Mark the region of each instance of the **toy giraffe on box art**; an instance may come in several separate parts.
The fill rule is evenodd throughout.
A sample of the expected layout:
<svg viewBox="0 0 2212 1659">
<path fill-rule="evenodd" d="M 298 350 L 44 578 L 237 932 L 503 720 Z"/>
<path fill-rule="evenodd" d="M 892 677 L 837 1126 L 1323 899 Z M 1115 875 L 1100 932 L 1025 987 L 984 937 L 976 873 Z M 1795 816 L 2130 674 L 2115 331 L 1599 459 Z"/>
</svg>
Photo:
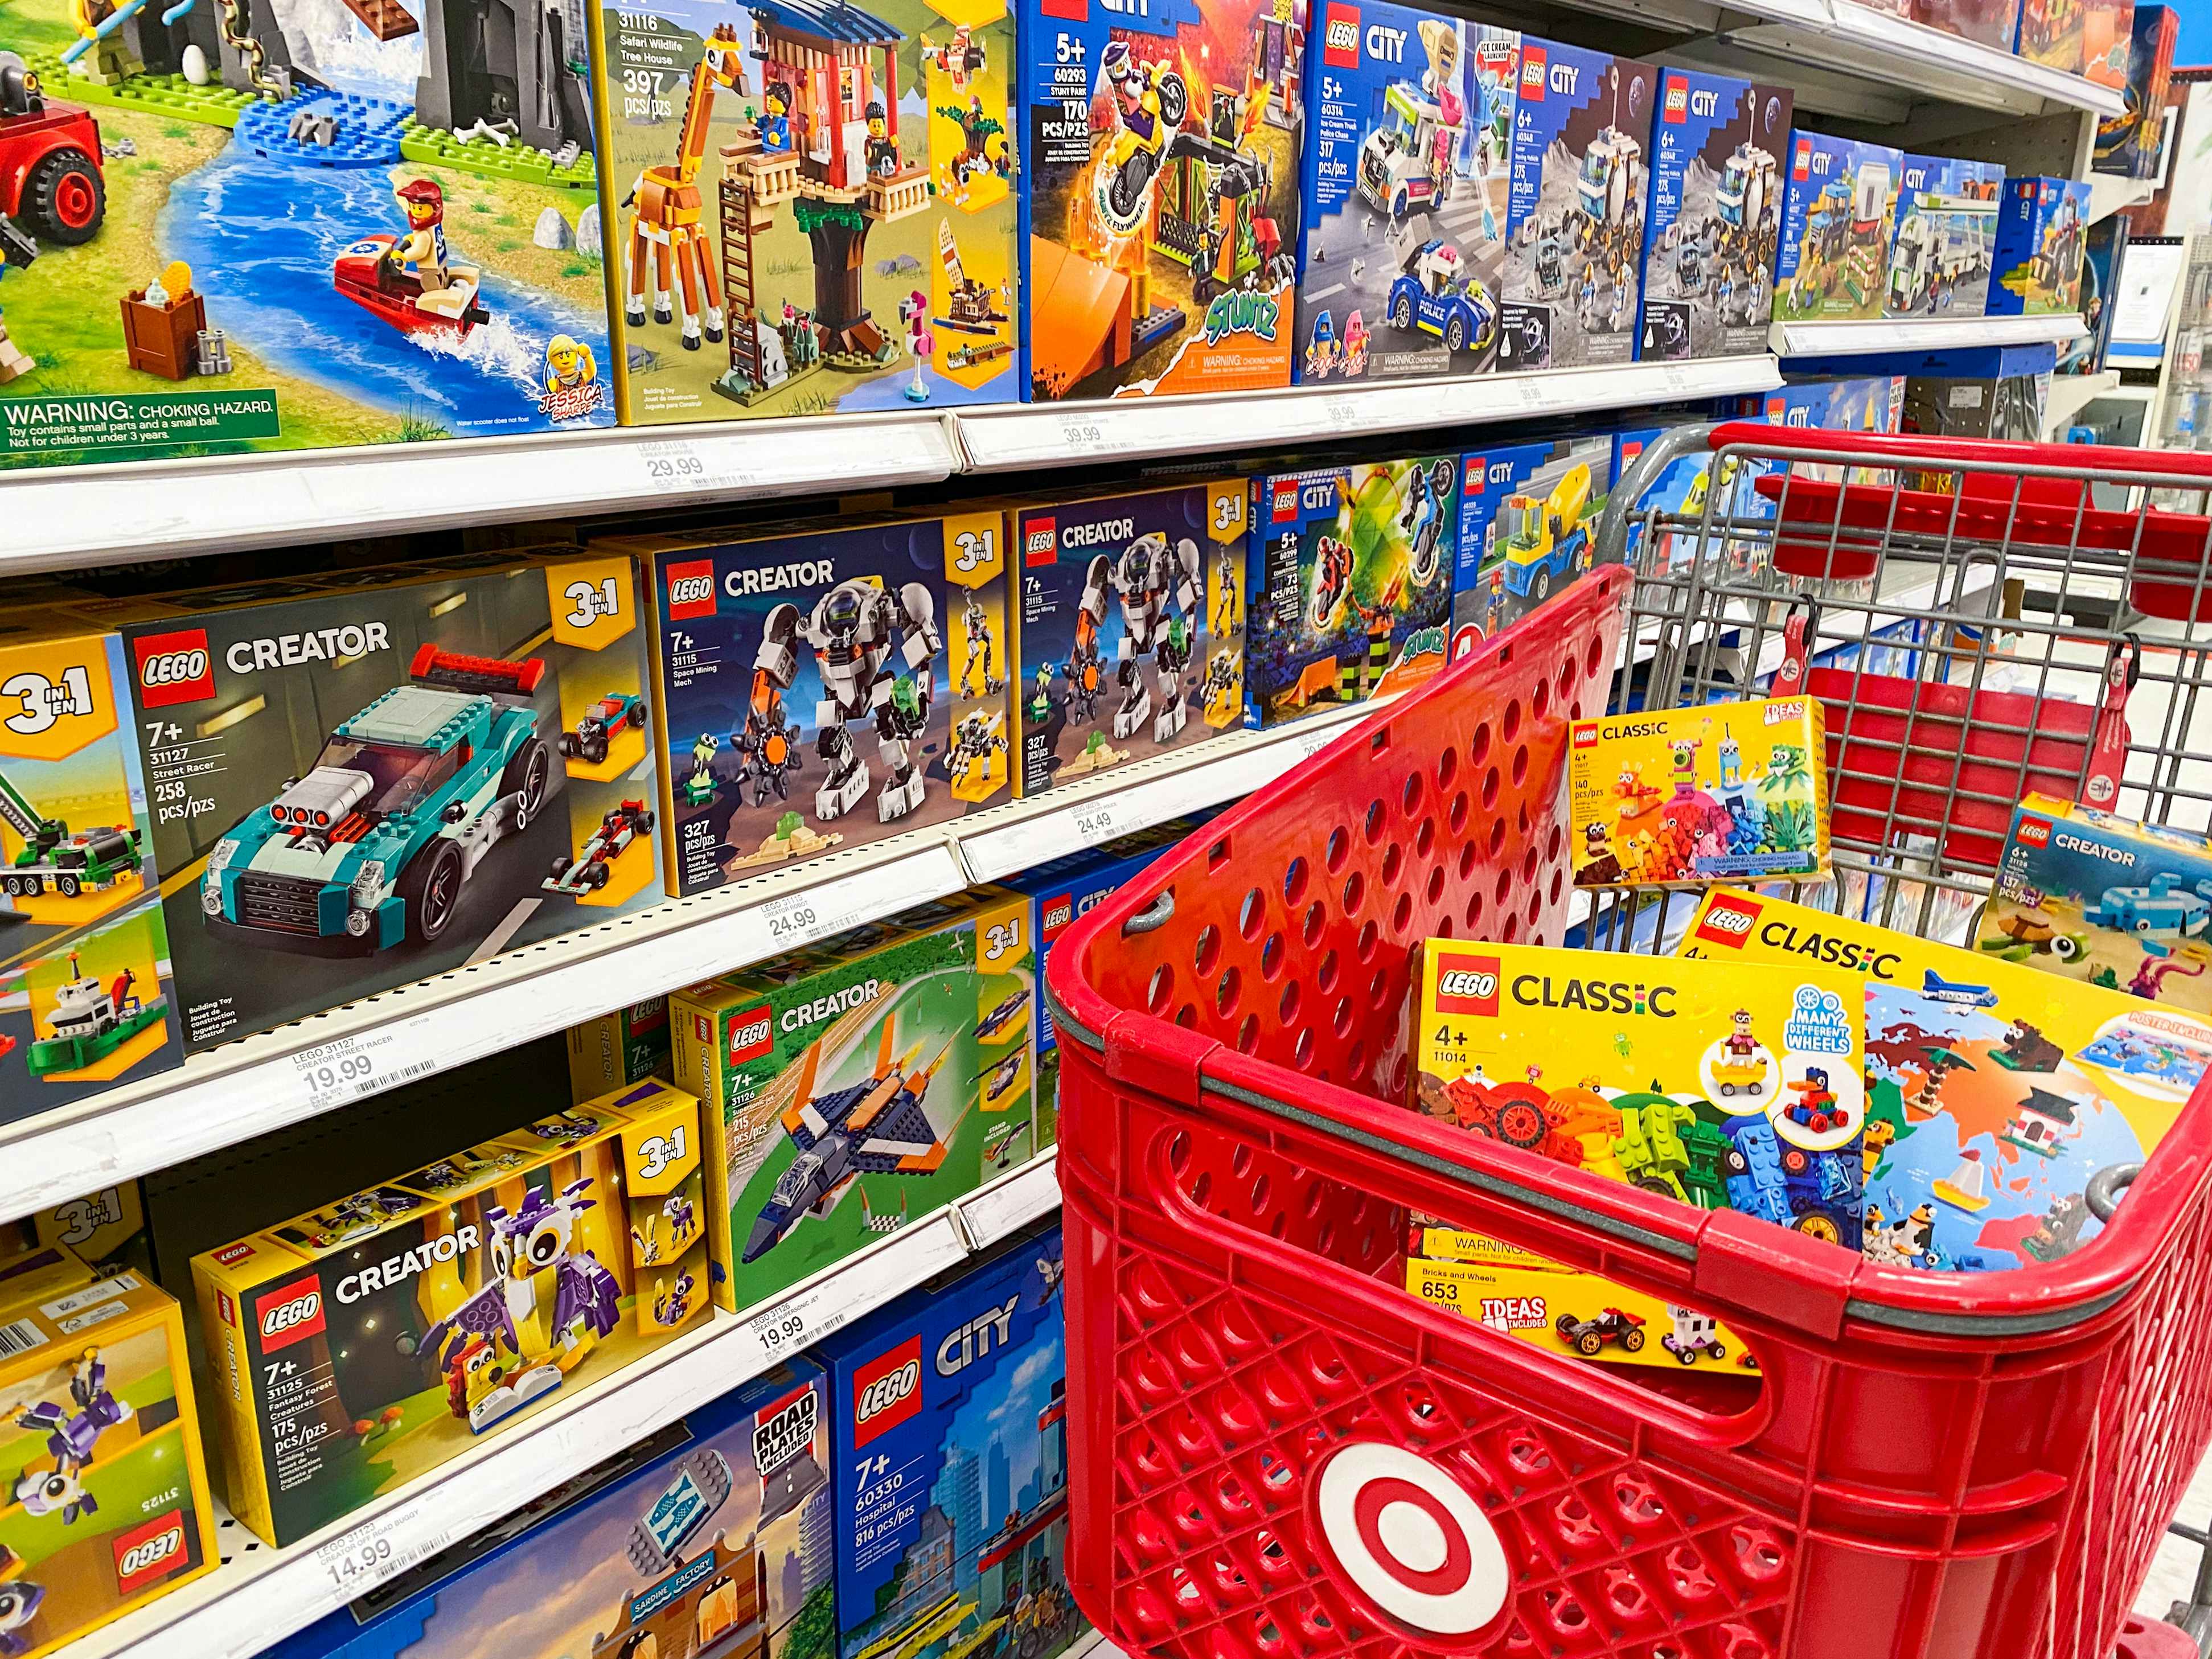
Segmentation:
<svg viewBox="0 0 2212 1659">
<path fill-rule="evenodd" d="M 735 28 L 723 22 L 706 38 L 702 58 L 692 71 L 675 163 L 646 168 L 623 205 L 630 208 L 626 317 L 631 326 L 644 325 L 648 258 L 652 265 L 653 319 L 663 324 L 674 320 L 671 276 L 680 287 L 683 308 L 681 343 L 685 350 L 700 350 L 702 337 L 719 343 L 725 336 L 722 289 L 701 228 L 702 196 L 697 179 L 706 147 L 716 89 L 723 87 L 744 94 L 748 89 Z"/>
</svg>

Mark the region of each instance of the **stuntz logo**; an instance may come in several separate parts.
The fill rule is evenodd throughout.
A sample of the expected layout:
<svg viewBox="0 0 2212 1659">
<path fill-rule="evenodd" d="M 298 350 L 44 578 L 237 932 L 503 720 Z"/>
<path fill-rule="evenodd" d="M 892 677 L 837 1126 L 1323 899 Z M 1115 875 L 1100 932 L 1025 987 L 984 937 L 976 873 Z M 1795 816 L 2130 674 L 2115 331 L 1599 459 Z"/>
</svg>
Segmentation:
<svg viewBox="0 0 2212 1659">
<path fill-rule="evenodd" d="M 1453 952 L 1441 956 L 1434 1003 L 1439 1012 L 1494 1018 L 1498 1012 L 1500 963 L 1495 957 Z"/>
<path fill-rule="evenodd" d="M 1238 289 L 1216 296 L 1208 306 L 1205 321 L 1206 339 L 1210 347 L 1231 334 L 1249 333 L 1267 343 L 1275 342 L 1280 305 L 1273 295 L 1245 289 Z"/>
<path fill-rule="evenodd" d="M 1327 8 L 1323 41 L 1323 60 L 1329 66 L 1350 70 L 1360 67 L 1361 15 L 1357 7 L 1331 2 Z"/>
<path fill-rule="evenodd" d="M 919 1413 L 922 1404 L 921 1387 L 921 1338 L 916 1334 L 857 1370 L 854 1377 L 854 1447 L 862 1447 Z"/>
<path fill-rule="evenodd" d="M 274 1292 L 260 1304 L 259 1331 L 264 1352 L 276 1351 L 323 1333 L 325 1328 L 323 1297 L 319 1279 L 312 1276 L 299 1279 Z"/>
</svg>

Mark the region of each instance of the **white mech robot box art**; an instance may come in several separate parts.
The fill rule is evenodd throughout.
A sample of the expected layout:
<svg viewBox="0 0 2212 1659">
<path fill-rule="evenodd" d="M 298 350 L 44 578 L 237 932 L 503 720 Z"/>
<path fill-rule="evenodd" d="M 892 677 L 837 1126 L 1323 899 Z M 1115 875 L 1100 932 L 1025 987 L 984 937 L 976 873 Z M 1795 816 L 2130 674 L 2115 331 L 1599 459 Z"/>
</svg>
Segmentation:
<svg viewBox="0 0 2212 1659">
<path fill-rule="evenodd" d="M 1248 484 L 1238 477 L 1022 507 L 1009 514 L 1008 542 L 1020 558 L 1016 699 L 1017 780 L 1024 796 L 1201 739 L 1243 721 Z"/>
<path fill-rule="evenodd" d="M 193 1258 L 191 1268 L 225 1454 L 226 1498 L 234 1514 L 269 1543 L 284 1546 L 460 1454 L 477 1436 L 507 1426 L 571 1382 L 590 1382 L 651 1352 L 705 1314 L 710 1297 L 708 1200 L 697 1100 L 661 1082 L 652 1081 L 550 1115 Z"/>
<path fill-rule="evenodd" d="M 832 529 L 704 530 L 680 537 L 628 538 L 611 544 L 648 560 L 656 625 L 653 640 L 666 751 L 661 759 L 670 892 L 680 897 L 709 890 L 785 862 L 945 822 L 1007 794 L 1012 750 L 1008 706 L 1014 649 L 1006 598 L 1001 514 L 987 510 L 940 517 L 859 520 Z"/>
</svg>

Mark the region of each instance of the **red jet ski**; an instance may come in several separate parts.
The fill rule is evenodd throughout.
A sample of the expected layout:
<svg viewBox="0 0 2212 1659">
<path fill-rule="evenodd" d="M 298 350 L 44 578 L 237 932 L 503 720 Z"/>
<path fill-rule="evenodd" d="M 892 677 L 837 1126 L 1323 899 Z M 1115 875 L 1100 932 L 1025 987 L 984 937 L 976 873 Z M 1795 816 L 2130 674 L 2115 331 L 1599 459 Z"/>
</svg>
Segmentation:
<svg viewBox="0 0 2212 1659">
<path fill-rule="evenodd" d="M 415 276 L 395 264 L 389 256 L 398 238 L 386 233 L 370 233 L 352 242 L 334 261 L 332 277 L 335 290 L 403 332 L 445 334 L 465 339 L 474 326 L 491 320 L 476 293 L 477 268 L 462 264 L 449 265 L 448 270 L 471 288 L 467 304 L 454 316 L 418 307 L 422 285 Z"/>
</svg>

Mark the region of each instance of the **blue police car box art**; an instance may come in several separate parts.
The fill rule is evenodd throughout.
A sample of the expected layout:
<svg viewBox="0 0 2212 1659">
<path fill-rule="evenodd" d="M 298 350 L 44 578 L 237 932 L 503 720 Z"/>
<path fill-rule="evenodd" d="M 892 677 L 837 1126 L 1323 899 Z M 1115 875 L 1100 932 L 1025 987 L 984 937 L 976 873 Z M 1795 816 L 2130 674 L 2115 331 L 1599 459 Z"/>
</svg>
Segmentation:
<svg viewBox="0 0 2212 1659">
<path fill-rule="evenodd" d="M 645 697 L 647 663 L 635 564 L 628 556 L 561 550 L 436 574 L 400 567 L 112 602 L 98 608 L 120 627 L 131 679 L 132 726 L 146 777 L 179 1021 L 188 1054 L 651 904 L 663 893 L 654 842 L 656 792 Z"/>
</svg>

